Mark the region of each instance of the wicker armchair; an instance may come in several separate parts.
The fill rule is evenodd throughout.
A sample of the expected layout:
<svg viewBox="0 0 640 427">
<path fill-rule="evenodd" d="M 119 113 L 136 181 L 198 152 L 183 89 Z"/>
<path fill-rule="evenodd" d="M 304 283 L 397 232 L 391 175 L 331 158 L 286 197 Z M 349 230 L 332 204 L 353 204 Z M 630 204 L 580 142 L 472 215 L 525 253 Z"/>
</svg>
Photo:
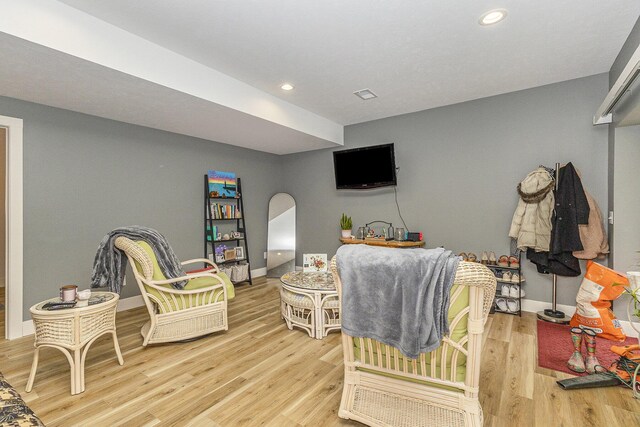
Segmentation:
<svg viewBox="0 0 640 427">
<path fill-rule="evenodd" d="M 183 262 L 182 265 L 197 263 L 208 263 L 213 269 L 190 274 L 174 279 L 166 279 L 159 268 L 152 248 L 145 242 L 136 242 L 122 236 L 115 239 L 115 246 L 125 252 L 131 266 L 151 319 L 142 327 L 141 332 L 144 339 L 143 346 L 150 344 L 180 341 L 228 329 L 227 312 L 227 301 L 234 296 L 233 286 L 224 273 L 220 273 L 216 265 L 206 259 L 195 259 Z M 188 279 L 188 284 L 182 289 L 173 289 L 170 284 Z"/>
<path fill-rule="evenodd" d="M 342 331 L 345 372 L 343 394 L 338 415 L 342 418 L 352 419 L 371 426 L 483 426 L 482 410 L 478 398 L 482 334 L 496 289 L 496 279 L 489 269 L 478 263 L 460 262 L 451 292 L 449 313 L 450 333 L 444 337 L 439 348 L 429 353 L 423 353 L 415 360 L 404 357 L 397 349 L 372 339 L 351 337 Z M 331 268 L 338 293 L 342 296 L 342 285 L 334 256 L 331 263 Z"/>
</svg>

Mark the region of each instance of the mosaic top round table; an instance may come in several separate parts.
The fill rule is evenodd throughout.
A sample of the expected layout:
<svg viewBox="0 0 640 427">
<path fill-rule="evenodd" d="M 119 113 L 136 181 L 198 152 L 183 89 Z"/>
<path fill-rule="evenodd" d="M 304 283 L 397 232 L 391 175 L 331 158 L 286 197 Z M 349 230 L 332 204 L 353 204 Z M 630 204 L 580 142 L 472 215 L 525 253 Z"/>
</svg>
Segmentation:
<svg viewBox="0 0 640 427">
<path fill-rule="evenodd" d="M 281 298 L 281 315 L 290 330 L 294 327 L 303 328 L 312 338 L 323 339 L 331 330 L 339 330 L 341 326 L 340 307 L 337 291 L 333 282 L 332 274 L 323 272 L 305 273 L 301 271 L 285 273 L 281 278 L 282 285 L 280 290 Z"/>
</svg>

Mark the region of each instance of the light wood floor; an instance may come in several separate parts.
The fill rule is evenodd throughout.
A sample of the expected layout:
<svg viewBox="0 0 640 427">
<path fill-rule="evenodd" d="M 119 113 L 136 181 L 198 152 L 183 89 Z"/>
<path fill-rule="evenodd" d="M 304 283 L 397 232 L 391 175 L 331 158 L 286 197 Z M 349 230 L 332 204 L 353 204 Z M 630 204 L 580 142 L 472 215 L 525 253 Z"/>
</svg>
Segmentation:
<svg viewBox="0 0 640 427">
<path fill-rule="evenodd" d="M 86 372 L 86 392 L 76 396 L 69 395 L 69 368 L 62 354 L 52 349 L 43 349 L 34 389 L 30 394 L 24 392 L 32 358 L 32 337 L 11 341 L 0 341 L 0 369 L 48 426 L 92 426 L 193 425 L 234 426 L 238 425 L 303 426 L 360 425 L 337 417 L 342 387 L 342 357 L 339 334 L 332 334 L 322 341 L 310 339 L 303 331 L 288 331 L 279 315 L 278 281 L 270 279 L 254 286 L 238 287 L 236 299 L 230 303 L 230 331 L 192 342 L 142 348 L 139 329 L 147 319 L 146 310 L 138 309 L 118 313 L 118 334 L 125 362 L 125 366 L 118 366 L 110 339 L 103 337 L 89 351 Z M 564 392 L 555 385 L 556 376 L 565 379 L 568 375 L 536 367 L 535 317 L 530 313 L 522 318 L 498 314 L 489 319 L 482 362 L 481 399 L 487 426 L 640 426 L 640 402 L 632 399 L 630 389 L 616 388 Z"/>
</svg>

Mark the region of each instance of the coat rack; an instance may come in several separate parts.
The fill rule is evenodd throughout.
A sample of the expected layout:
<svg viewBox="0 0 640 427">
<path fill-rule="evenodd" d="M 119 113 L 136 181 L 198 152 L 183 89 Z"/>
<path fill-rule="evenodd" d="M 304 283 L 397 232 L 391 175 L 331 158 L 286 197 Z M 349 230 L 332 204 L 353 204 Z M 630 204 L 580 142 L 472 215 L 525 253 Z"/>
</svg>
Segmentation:
<svg viewBox="0 0 640 427">
<path fill-rule="evenodd" d="M 566 324 L 570 323 L 570 318 L 563 312 L 557 309 L 557 275 L 552 273 L 552 308 L 537 312 L 538 319 L 553 323 Z M 556 163 L 555 168 L 555 174 L 554 192 L 557 193 L 558 187 L 560 163 Z M 554 209 L 554 216 L 555 214 L 555 207 Z"/>
</svg>

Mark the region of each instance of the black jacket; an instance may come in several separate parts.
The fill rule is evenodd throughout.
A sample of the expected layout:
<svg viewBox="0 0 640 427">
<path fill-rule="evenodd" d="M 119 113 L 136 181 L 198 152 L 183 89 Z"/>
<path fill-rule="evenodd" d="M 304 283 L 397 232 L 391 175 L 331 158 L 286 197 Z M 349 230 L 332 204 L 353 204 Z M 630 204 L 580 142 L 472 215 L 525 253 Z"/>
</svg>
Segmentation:
<svg viewBox="0 0 640 427">
<path fill-rule="evenodd" d="M 559 170 L 558 188 L 555 194 L 555 207 L 552 219 L 552 227 L 549 260 L 549 268 L 551 273 L 563 276 L 579 276 L 581 271 L 578 259 L 573 256 L 573 251 L 583 250 L 579 232 L 579 224 L 588 224 L 589 206 L 581 181 L 571 162 Z"/>
<path fill-rule="evenodd" d="M 560 169 L 558 176 L 558 189 L 554 192 L 555 200 L 554 213 L 552 219 L 552 226 L 549 253 L 528 251 L 527 256 L 533 263 L 537 264 L 538 271 L 542 273 L 552 273 L 562 276 L 579 276 L 581 271 L 578 259 L 574 257 L 572 252 L 583 250 L 583 246 L 580 237 L 578 224 L 588 224 L 589 210 L 588 202 L 580 179 L 571 162 L 568 164 Z"/>
</svg>

